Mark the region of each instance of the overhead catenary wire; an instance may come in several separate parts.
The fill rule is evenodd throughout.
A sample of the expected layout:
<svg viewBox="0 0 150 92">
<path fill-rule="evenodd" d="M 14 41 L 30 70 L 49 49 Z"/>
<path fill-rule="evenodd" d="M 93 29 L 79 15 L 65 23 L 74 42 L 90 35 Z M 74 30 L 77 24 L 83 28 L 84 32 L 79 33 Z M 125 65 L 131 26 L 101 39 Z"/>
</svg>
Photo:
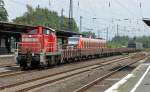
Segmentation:
<svg viewBox="0 0 150 92">
<path fill-rule="evenodd" d="M 27 5 L 19 1 L 13 0 L 10 1 L 15 1 L 13 2 L 20 4 L 25 5 Z M 82 11 L 86 11 L 84 10 L 82 10 Z M 81 11 L 81 7 L 80 9 Z M 62 0 L 60 0 L 60 1 L 61 1 Z M 88 13 L 89 13 L 89 12 L 88 11 Z"/>
<path fill-rule="evenodd" d="M 95 5 L 96 6 L 91 5 L 90 6 L 90 7 L 92 6 L 91 10 L 82 9 L 82 8 L 78 6 L 82 6 L 82 3 L 81 5 L 80 0 L 77 1 L 79 2 L 76 2 L 76 6 L 73 7 L 77 10 L 78 7 L 78 12 L 80 12 L 80 14 L 76 15 L 75 18 L 79 18 L 79 16 L 83 16 L 84 17 L 83 20 L 86 21 L 84 20 L 89 20 L 89 24 L 91 23 L 91 19 L 89 18 L 95 17 L 97 18 L 95 23 L 97 23 L 96 25 L 98 26 L 99 23 L 100 27 L 102 26 L 100 25 L 104 25 L 104 26 L 112 21 L 112 20 L 106 17 L 99 17 L 101 16 L 97 15 L 97 11 L 96 13 L 95 11 L 93 15 L 93 10 L 94 8 L 98 8 L 99 6 Z M 127 10 L 127 11 L 131 16 L 135 16 L 135 12 L 129 9 L 125 4 L 120 1 L 118 1 L 120 2 L 115 4 L 122 6 L 121 7 L 126 10 Z M 12 2 L 18 5 L 25 6 L 27 5 L 25 4 L 29 2 L 24 2 L 17 0 L 10 0 L 10 2 Z M 142 9 L 142 4 L 141 0 L 138 0 L 137 4 L 135 1 L 132 1 L 133 3 L 135 2 L 137 7 L 138 5 L 141 11 L 141 15 L 143 18 Z M 110 13 L 111 11 L 111 16 L 114 15 L 114 17 L 113 19 L 115 19 L 115 17 L 119 15 L 119 14 L 118 11 L 115 11 L 111 10 Z M 99 3 L 100 5 L 100 9 L 102 7 L 105 7 L 105 4 L 103 3 Z M 59 1 L 63 3 L 61 4 L 67 3 L 62 0 Z M 110 2 L 110 5 L 112 8 L 113 6 L 113 4 Z M 132 26 L 134 26 L 135 23 L 132 25 L 127 24 L 127 25 Z M 121 12 L 120 16 L 125 17 L 121 15 L 123 14 L 122 13 Z M 90 3 L 93 1 L 90 0 Z M 118 0 L 117 1 L 115 0 L 113 1 L 117 2 Z M 131 20 L 134 20 L 132 17 Z M 140 21 L 141 19 L 140 17 L 140 19 L 138 18 Z M 96 1 L 100 2 L 99 0 Z M 142 23 L 142 21 L 139 22 Z M 140 4 L 141 1 L 141 6 Z M 107 6 L 108 8 L 108 3 Z M 107 13 L 109 12 L 104 12 Z M 120 23 L 122 22 L 117 22 Z M 107 1 L 109 1 L 107 0 L 105 0 Z M 110 1 L 112 1 L 110 0 L 109 0 Z M 84 16 L 85 15 L 87 16 Z"/>
<path fill-rule="evenodd" d="M 115 2 L 123 8 L 127 10 L 129 14 L 130 14 L 134 16 L 136 16 L 136 14 L 135 14 L 123 4 L 121 2 L 117 0 L 112 0 Z"/>
<path fill-rule="evenodd" d="M 9 1 L 19 5 L 22 6 L 22 5 L 24 6 L 28 5 L 24 3 L 16 0 L 9 0 Z"/>
<path fill-rule="evenodd" d="M 88 19 L 90 16 L 92 19 L 92 15 L 93 16 L 95 15 L 93 13 L 80 8 L 79 6 L 76 6 L 74 4 L 73 8 L 80 11 L 81 12 L 87 14 L 88 17 L 89 15 Z M 104 22 L 108 21 L 106 20 L 108 19 L 104 18 L 97 17 L 97 19 L 101 19 L 105 21 Z M 79 13 L 77 17 L 75 16 L 73 17 L 79 18 L 80 14 L 79 16 Z M 80 15 L 83 16 L 85 19 L 86 16 Z M 78 4 L 79 5 L 79 1 Z M 62 2 L 62 1 L 61 0 L 61 2 Z"/>
<path fill-rule="evenodd" d="M 19 5 L 25 5 L 26 7 L 26 4 L 19 1 L 14 0 L 10 0 Z M 80 11 L 85 12 L 87 14 L 91 13 L 90 12 L 82 9 L 79 7 L 78 7 Z M 97 19 L 101 19 L 107 21 L 109 19 L 97 17 Z M 75 5 L 74 8 L 77 8 Z M 60 1 L 61 1 L 62 0 L 60 0 Z M 94 15 L 95 15 L 95 14 L 94 13 Z M 93 16 L 93 15 L 92 14 L 92 16 Z"/>
<path fill-rule="evenodd" d="M 108 19 L 100 17 L 94 16 L 97 14 L 93 14 L 93 10 L 92 8 L 93 7 L 89 8 L 92 9 L 92 11 L 91 9 L 92 12 L 91 12 L 84 10 L 79 7 L 74 6 L 75 9 L 78 8 L 77 10 L 81 10 L 80 11 L 85 13 L 85 15 L 86 13 L 88 17 L 88 15 L 96 17 L 97 19 L 101 19 L 105 21 L 108 21 L 109 20 L 109 22 L 112 21 Z M 112 16 L 112 14 L 117 15 L 113 13 L 115 12 L 110 11 L 113 12 L 111 14 Z M 105 4 L 101 5 L 104 6 L 104 5 Z M 94 7 L 97 8 L 99 7 Z M 118 15 L 120 15 L 119 13 Z M 104 12 L 103 11 L 103 13 L 104 13 Z"/>
<path fill-rule="evenodd" d="M 132 1 L 134 4 L 135 7 L 135 4 L 139 12 L 139 18 L 142 19 L 143 18 L 142 5 L 142 1 L 140 0 L 135 1 L 133 0 L 129 0 Z"/>
<path fill-rule="evenodd" d="M 143 18 L 143 14 L 142 7 L 143 7 L 142 2 L 141 0 L 137 0 L 136 2 L 138 2 L 138 7 L 141 17 L 142 18 Z M 134 2 L 135 2 L 135 0 L 130 0 Z"/>
</svg>

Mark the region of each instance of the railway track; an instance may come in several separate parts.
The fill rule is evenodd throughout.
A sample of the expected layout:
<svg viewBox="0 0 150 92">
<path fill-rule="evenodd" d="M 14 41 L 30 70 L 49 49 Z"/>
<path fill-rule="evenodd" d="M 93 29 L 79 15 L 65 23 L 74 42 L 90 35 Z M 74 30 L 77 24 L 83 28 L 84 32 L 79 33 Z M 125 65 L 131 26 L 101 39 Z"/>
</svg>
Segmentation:
<svg viewBox="0 0 150 92">
<path fill-rule="evenodd" d="M 114 63 L 118 63 L 126 59 L 127 59 L 131 58 L 129 56 L 124 58 L 123 58 L 110 61 L 111 62 L 104 62 L 97 64 L 86 66 L 70 70 L 62 72 L 56 74 L 50 75 L 45 76 L 34 79 L 29 80 L 25 81 L 19 82 L 18 83 L 5 86 L 0 87 L 1 92 L 9 91 L 13 92 L 13 91 L 17 92 L 16 91 L 18 92 L 27 91 L 31 89 L 35 88 L 51 83 L 61 80 L 62 80 L 69 77 L 79 74 L 89 71 L 92 69 L 100 68 L 100 67 Z"/>
<path fill-rule="evenodd" d="M 140 59 L 140 60 L 133 62 L 130 63 L 126 65 L 121 66 L 120 68 L 116 69 L 113 71 L 109 72 L 106 74 L 102 76 L 87 84 L 73 91 L 74 92 L 84 92 L 99 82 L 103 81 L 104 80 L 117 73 L 121 70 L 122 70 L 127 67 L 136 63 L 141 60 L 143 60 L 143 58 Z"/>
<path fill-rule="evenodd" d="M 38 72 L 38 70 L 35 70 L 33 71 L 33 70 L 30 70 L 30 71 L 21 71 L 21 70 L 16 70 L 16 71 L 7 71 L 7 72 L 2 72 L 2 73 L 0 73 L 0 78 L 3 78 L 3 77 L 10 77 L 10 76 L 20 75 L 20 74 L 27 74 L 27 73 L 31 73 L 31 72 Z M 122 60 L 128 58 L 129 56 L 126 57 L 121 57 L 122 58 L 118 57 L 118 58 L 114 58 L 114 59 L 112 59 L 112 62 L 113 60 Z M 105 60 L 103 62 L 97 63 L 96 64 L 101 64 L 101 63 L 108 62 L 110 61 L 111 64 L 111 61 L 110 60 Z M 83 67 L 84 68 L 84 67 L 87 67 L 92 65 L 85 66 Z M 109 64 L 109 63 L 108 63 Z M 95 65 L 95 64 L 94 64 Z M 81 67 L 82 68 L 82 67 Z"/>
<path fill-rule="evenodd" d="M 26 73 L 30 73 L 33 72 L 33 71 L 30 70 L 30 71 L 22 71 L 19 69 L 18 70 L 13 70 L 14 71 L 10 70 L 10 71 L 0 72 L 0 78 L 3 78 L 3 77 L 15 76 L 15 75 L 26 74 Z M 2 64 L 0 65 L 0 68 L 4 68 L 4 67 L 6 68 L 7 67 L 7 68 L 10 68 L 16 66 L 16 64 Z M 124 59 L 124 57 L 117 57 L 118 58 L 108 59 L 108 60 L 105 60 L 101 63 L 106 62 L 111 60 L 115 60 L 115 59 Z M 133 56 L 135 53 L 132 54 Z M 97 63 L 97 64 L 100 64 L 100 63 Z M 127 56 L 128 57 L 128 56 Z M 126 57 L 125 57 L 126 58 Z M 104 58 L 105 59 L 105 58 Z M 35 72 L 35 71 L 34 72 Z"/>
</svg>

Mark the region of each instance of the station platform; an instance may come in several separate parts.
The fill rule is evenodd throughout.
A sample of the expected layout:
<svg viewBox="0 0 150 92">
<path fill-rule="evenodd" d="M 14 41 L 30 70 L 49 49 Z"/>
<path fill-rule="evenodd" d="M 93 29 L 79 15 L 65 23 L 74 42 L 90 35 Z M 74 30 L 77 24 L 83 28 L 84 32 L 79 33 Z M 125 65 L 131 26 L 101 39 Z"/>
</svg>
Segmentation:
<svg viewBox="0 0 150 92">
<path fill-rule="evenodd" d="M 126 76 L 121 80 L 113 85 L 113 86 L 106 90 L 105 92 L 150 92 L 150 58 L 148 59 L 142 60 L 141 63 L 136 69 Z"/>
<path fill-rule="evenodd" d="M 0 59 L 1 58 L 13 57 L 16 55 L 12 54 L 9 54 L 7 55 L 0 55 Z"/>
<path fill-rule="evenodd" d="M 14 54 L 10 54 L 6 55 L 0 55 L 0 67 L 1 67 L 14 64 L 16 63 L 15 56 Z"/>
<path fill-rule="evenodd" d="M 0 62 L 8 61 L 12 61 L 15 57 L 15 55 L 13 54 L 10 54 L 6 55 L 0 55 Z"/>
</svg>

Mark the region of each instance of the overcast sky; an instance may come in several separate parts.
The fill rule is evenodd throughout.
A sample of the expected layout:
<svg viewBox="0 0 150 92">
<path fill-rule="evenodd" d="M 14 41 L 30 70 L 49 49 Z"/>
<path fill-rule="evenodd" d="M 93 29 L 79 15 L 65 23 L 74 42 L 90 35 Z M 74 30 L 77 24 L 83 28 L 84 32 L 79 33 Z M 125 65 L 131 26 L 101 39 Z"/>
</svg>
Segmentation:
<svg viewBox="0 0 150 92">
<path fill-rule="evenodd" d="M 94 32 L 101 37 L 105 38 L 106 36 L 106 30 L 108 26 L 109 38 L 112 38 L 115 34 L 116 36 L 117 28 L 117 24 L 119 25 L 118 27 L 119 31 L 119 35 L 129 35 L 133 37 L 134 36 L 150 35 L 150 31 L 148 27 L 142 22 L 142 18 L 150 18 L 150 8 L 149 3 L 150 5 L 150 0 L 73 0 L 73 6 L 74 4 L 73 11 L 73 16 L 75 19 L 78 25 L 79 25 L 79 17 L 82 16 L 83 16 L 82 25 L 83 23 L 82 30 L 83 31 L 89 31 L 89 30 Z M 64 9 L 64 15 L 66 16 L 70 15 L 68 14 L 69 8 L 68 10 L 69 4 L 69 0 L 50 0 L 50 2 L 49 4 L 49 0 L 4 0 L 6 9 L 7 9 L 9 16 L 9 18 L 10 20 L 22 15 L 26 10 L 26 4 L 28 4 L 36 8 L 39 3 L 40 7 L 46 7 L 51 10 L 58 12 L 59 16 L 62 8 Z M 140 6 L 140 1 L 141 3 L 141 9 Z M 94 20 L 92 19 L 95 18 Z"/>
</svg>

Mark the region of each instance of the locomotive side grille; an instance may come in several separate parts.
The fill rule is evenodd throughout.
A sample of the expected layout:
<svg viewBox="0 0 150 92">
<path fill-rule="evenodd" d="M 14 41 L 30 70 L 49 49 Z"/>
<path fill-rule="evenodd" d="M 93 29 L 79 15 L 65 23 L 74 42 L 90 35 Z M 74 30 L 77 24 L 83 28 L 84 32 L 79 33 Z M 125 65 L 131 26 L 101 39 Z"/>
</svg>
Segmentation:
<svg viewBox="0 0 150 92">
<path fill-rule="evenodd" d="M 38 38 L 22 38 L 22 42 L 38 42 Z"/>
</svg>

